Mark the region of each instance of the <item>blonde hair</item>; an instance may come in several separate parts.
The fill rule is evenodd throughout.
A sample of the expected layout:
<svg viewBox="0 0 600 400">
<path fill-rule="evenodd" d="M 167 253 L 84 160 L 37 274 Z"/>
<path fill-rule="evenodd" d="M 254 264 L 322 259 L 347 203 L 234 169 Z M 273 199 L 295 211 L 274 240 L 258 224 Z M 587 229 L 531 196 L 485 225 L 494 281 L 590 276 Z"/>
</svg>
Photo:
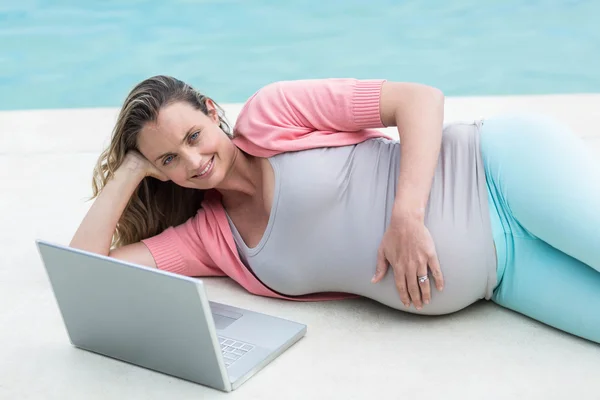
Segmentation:
<svg viewBox="0 0 600 400">
<path fill-rule="evenodd" d="M 206 102 L 209 98 L 203 95 L 185 83 L 172 77 L 160 75 L 152 77 L 143 81 L 134 87 L 125 100 L 112 133 L 110 144 L 101 154 L 94 169 L 92 185 L 93 191 L 92 199 L 96 198 L 111 177 L 122 163 L 128 151 L 137 149 L 137 136 L 146 123 L 156 121 L 160 108 L 176 102 L 186 102 L 208 115 Z M 131 197 L 119 220 L 112 239 L 112 247 L 118 247 L 133 243 L 158 234 L 170 226 L 175 226 L 184 222 L 195 214 L 199 209 L 205 193 L 199 190 L 181 187 L 170 181 L 164 182 L 151 177 L 146 177 L 141 182 Z M 223 110 L 215 103 L 219 116 L 221 129 L 231 137 L 231 129 L 224 118 Z"/>
</svg>

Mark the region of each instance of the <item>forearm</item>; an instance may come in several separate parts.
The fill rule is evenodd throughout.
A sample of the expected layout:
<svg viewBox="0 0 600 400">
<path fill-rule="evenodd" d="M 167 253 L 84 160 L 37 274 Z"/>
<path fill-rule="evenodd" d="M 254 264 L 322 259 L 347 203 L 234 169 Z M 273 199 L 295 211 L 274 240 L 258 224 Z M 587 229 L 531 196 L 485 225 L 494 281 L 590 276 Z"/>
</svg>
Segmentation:
<svg viewBox="0 0 600 400">
<path fill-rule="evenodd" d="M 390 86 L 387 94 L 382 92 L 382 97 L 387 95 L 390 109 L 385 117 L 397 127 L 401 141 L 400 152 L 401 153 L 398 182 L 394 207 L 394 213 L 409 214 L 423 220 L 440 151 L 444 116 L 444 95 L 438 90 L 427 86 L 411 84 L 396 84 L 396 87 Z"/>
<path fill-rule="evenodd" d="M 124 164 L 116 172 L 114 176 L 109 180 L 96 199 L 84 218 L 71 241 L 70 247 L 76 248 L 98 254 L 109 255 L 113 235 L 117 224 L 131 196 L 145 175 L 142 171 L 128 168 Z"/>
</svg>

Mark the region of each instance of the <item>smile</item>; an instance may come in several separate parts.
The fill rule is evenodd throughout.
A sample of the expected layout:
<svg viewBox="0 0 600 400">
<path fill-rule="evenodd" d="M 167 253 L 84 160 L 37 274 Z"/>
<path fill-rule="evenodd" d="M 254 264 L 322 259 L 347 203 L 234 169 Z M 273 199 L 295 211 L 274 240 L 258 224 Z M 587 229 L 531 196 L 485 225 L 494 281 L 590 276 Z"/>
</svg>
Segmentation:
<svg viewBox="0 0 600 400">
<path fill-rule="evenodd" d="M 214 164 L 214 155 L 208 162 L 208 163 L 201 167 L 200 172 L 196 175 L 193 176 L 193 178 L 202 178 L 206 176 L 212 171 Z"/>
</svg>

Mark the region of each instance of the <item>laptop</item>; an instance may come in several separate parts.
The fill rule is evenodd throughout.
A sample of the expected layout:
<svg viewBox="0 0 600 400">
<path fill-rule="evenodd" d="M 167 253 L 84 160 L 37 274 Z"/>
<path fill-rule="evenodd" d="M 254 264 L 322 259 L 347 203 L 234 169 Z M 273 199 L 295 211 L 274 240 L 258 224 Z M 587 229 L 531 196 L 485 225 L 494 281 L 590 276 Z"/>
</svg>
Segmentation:
<svg viewBox="0 0 600 400">
<path fill-rule="evenodd" d="M 36 239 L 36 244 L 48 276 L 70 340 L 75 347 L 227 392 L 234 390 L 281 354 L 305 335 L 306 325 L 284 319 L 209 301 L 202 280 L 187 277 Z"/>
</svg>

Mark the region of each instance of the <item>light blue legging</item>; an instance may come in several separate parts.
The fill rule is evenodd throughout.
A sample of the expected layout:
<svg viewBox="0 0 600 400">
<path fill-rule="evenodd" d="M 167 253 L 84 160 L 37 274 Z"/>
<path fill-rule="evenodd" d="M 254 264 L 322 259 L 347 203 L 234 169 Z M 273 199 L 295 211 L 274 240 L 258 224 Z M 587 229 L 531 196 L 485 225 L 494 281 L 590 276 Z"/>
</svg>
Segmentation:
<svg viewBox="0 0 600 400">
<path fill-rule="evenodd" d="M 503 117 L 485 119 L 481 133 L 481 142 L 489 194 L 493 231 L 498 257 L 498 283 L 492 299 L 497 304 L 569 333 L 600 343 L 600 164 L 586 147 L 583 141 L 557 122 L 536 117 Z"/>
</svg>

